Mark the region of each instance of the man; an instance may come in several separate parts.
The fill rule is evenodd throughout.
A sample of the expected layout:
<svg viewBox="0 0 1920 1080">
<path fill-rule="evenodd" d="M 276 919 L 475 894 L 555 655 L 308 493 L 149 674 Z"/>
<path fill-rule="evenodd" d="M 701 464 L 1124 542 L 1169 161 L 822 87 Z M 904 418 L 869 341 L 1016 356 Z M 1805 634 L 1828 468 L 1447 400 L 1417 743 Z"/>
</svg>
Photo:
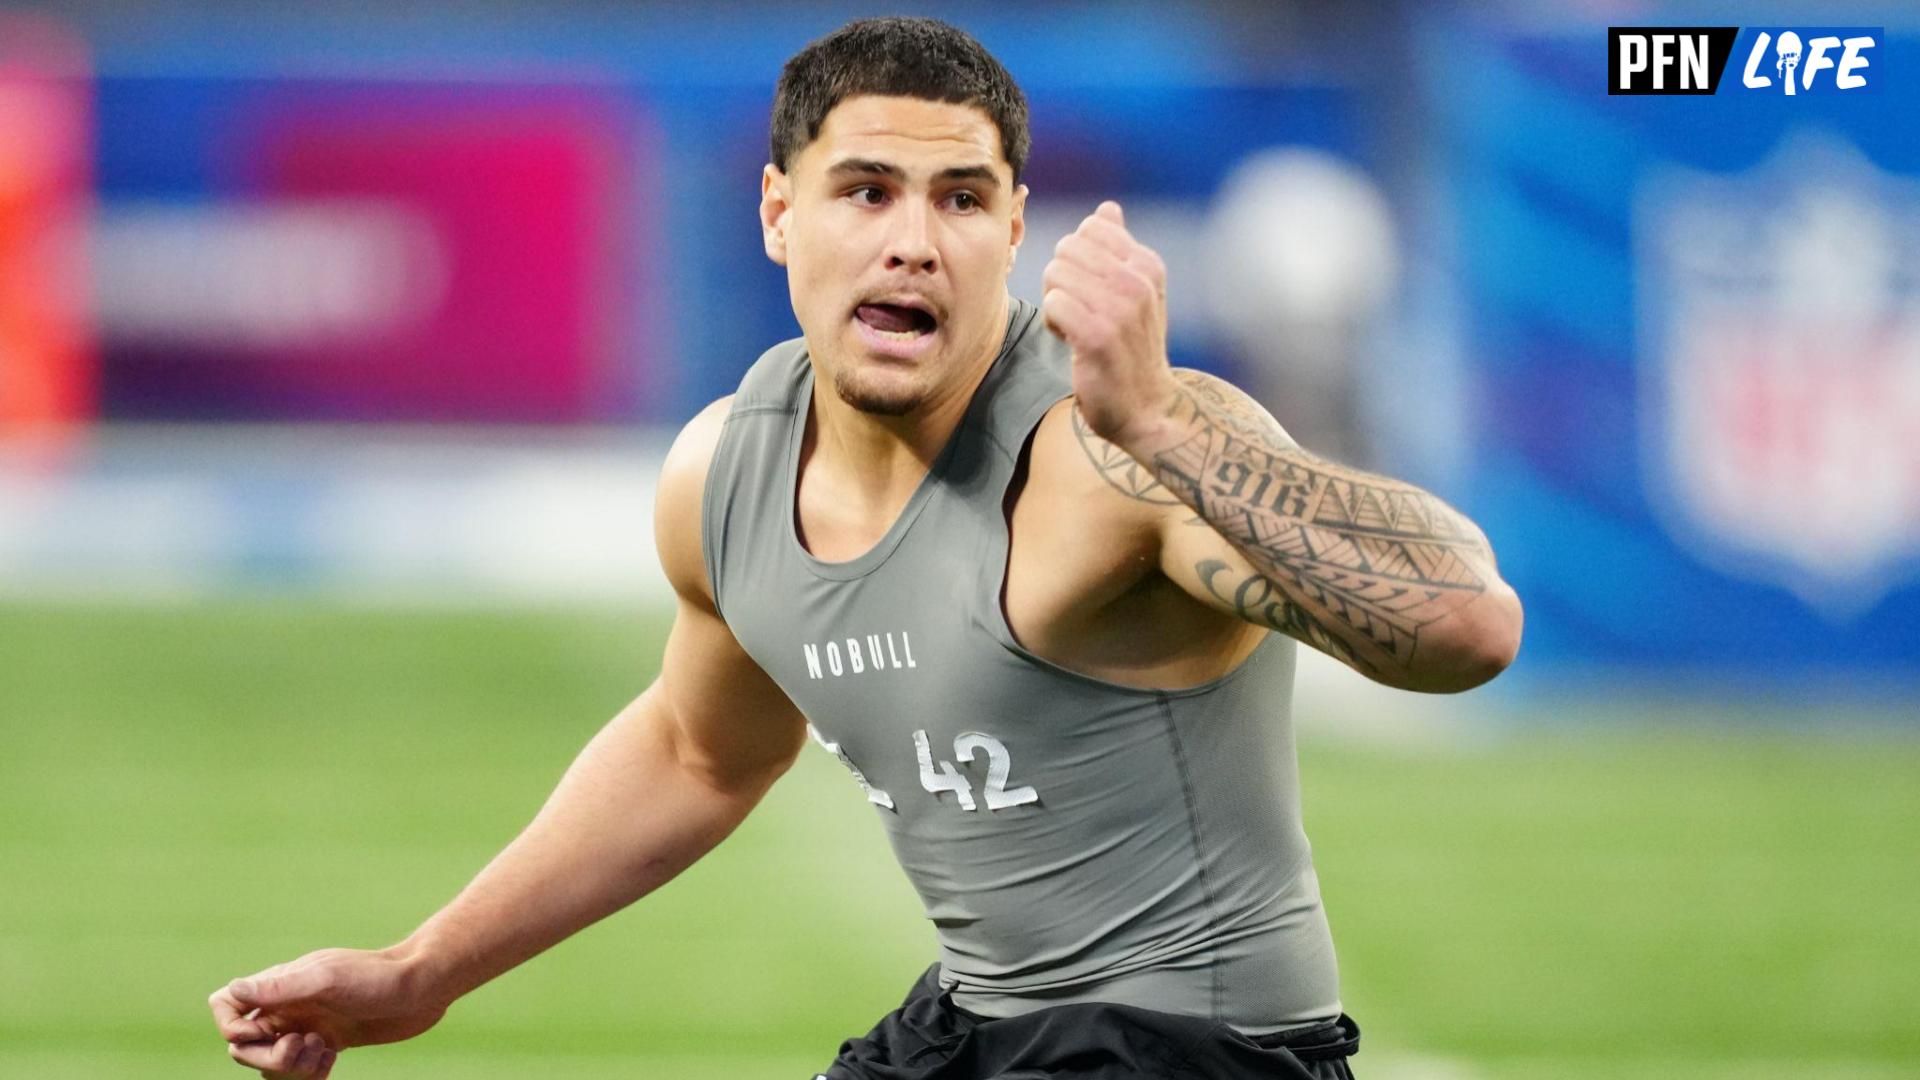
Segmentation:
<svg viewBox="0 0 1920 1080">
<path fill-rule="evenodd" d="M 763 354 L 739 389 L 689 422 L 665 461 L 656 510 L 657 548 L 679 603 L 658 679 L 589 743 L 533 823 L 448 906 L 391 949 L 321 951 L 223 987 L 211 1002 L 234 1059 L 271 1077 L 326 1077 L 341 1049 L 417 1036 L 463 994 L 663 884 L 729 835 L 813 735 L 844 762 L 876 808 L 941 937 L 942 955 L 896 1013 L 845 1046 L 825 1077 L 1343 1075 L 1358 1032 L 1340 1011 L 1332 952 L 1300 818 L 1288 712 L 1295 638 L 1393 686 L 1445 692 L 1483 683 L 1514 656 L 1521 615 L 1478 528 L 1426 492 L 1314 458 L 1229 384 L 1167 366 L 1163 267 L 1107 202 L 1056 248 L 1040 310 L 1009 298 L 1004 284 L 1023 236 L 1026 103 L 1003 68 L 963 32 L 927 19 L 851 23 L 790 60 L 778 87 L 760 209 L 767 255 L 786 268 L 802 337 Z"/>
</svg>

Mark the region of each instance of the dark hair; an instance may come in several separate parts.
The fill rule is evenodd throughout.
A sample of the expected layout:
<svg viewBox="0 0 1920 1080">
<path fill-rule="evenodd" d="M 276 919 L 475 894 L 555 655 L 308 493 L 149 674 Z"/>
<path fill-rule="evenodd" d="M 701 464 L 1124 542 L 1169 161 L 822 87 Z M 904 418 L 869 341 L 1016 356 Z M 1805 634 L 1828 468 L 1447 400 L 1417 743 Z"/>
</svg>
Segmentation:
<svg viewBox="0 0 1920 1080">
<path fill-rule="evenodd" d="M 860 95 L 896 96 L 976 106 L 986 113 L 999 131 L 1002 152 L 1017 184 L 1030 151 L 1027 100 L 1006 69 L 968 33 L 941 21 L 916 17 L 884 17 L 854 21 L 807 46 L 787 62 L 778 83 L 771 119 L 771 160 L 776 167 L 787 171 L 792 158 L 816 138 L 827 115 L 841 100 Z"/>
</svg>

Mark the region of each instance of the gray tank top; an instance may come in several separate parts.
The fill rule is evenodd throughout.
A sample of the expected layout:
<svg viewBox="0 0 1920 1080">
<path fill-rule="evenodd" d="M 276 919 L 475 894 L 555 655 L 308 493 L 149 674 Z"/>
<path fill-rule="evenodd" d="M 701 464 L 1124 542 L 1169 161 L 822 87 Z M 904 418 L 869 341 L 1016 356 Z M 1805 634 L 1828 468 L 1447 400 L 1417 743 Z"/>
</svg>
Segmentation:
<svg viewBox="0 0 1920 1080">
<path fill-rule="evenodd" d="M 1027 438 L 1048 408 L 1070 392 L 1067 347 L 1043 328 L 1036 307 L 1013 300 L 1005 343 L 948 444 L 883 539 L 850 562 L 822 562 L 801 546 L 794 527 L 797 469 L 814 379 L 803 339 L 770 348 L 743 378 L 712 463 L 703 504 L 703 552 L 720 613 L 741 644 L 808 717 L 814 738 L 846 764 L 878 813 L 941 941 L 941 981 L 963 1008 L 996 1017 L 1069 1002 L 1109 1001 L 1211 1018 L 1259 1035 L 1339 1013 L 1335 957 L 1301 820 L 1291 718 L 1294 642 L 1274 634 L 1231 674 L 1179 691 L 1130 688 L 1073 672 L 1031 654 L 1012 637 L 999 600 L 1010 538 L 1002 501 Z"/>
</svg>

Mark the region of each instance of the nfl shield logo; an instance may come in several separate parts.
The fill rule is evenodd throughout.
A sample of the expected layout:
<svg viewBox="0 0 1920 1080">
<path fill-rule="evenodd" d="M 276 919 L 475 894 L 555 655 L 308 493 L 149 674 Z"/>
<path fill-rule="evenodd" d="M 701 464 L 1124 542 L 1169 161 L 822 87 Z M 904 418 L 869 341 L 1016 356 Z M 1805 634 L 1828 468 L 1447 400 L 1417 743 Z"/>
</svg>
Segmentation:
<svg viewBox="0 0 1920 1080">
<path fill-rule="evenodd" d="M 1920 569 L 1920 184 L 1885 173 L 1844 143 L 1803 137 L 1785 144 L 1773 160 L 1745 174 L 1726 176 L 1673 170 L 1642 185 L 1635 213 L 1644 463 L 1653 503 L 1677 541 L 1724 574 L 1783 585 L 1835 622 L 1854 618 Z"/>
</svg>

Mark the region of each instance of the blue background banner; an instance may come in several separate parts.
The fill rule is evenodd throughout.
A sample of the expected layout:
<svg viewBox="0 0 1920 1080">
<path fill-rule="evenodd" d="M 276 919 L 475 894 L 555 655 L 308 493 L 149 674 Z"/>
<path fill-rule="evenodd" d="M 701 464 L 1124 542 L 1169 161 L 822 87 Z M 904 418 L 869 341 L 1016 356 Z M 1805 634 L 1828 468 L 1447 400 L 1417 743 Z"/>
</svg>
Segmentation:
<svg viewBox="0 0 1920 1080">
<path fill-rule="evenodd" d="M 1441 117 L 1434 152 L 1444 157 L 1457 275 L 1446 286 L 1461 309 L 1477 401 L 1467 500 L 1503 552 L 1503 568 L 1527 602 L 1526 667 L 1543 674 L 1582 668 L 1676 678 L 1708 672 L 1767 685 L 1819 685 L 1820 676 L 1910 683 L 1920 672 L 1920 253 L 1912 191 L 1920 160 L 1912 125 L 1920 94 L 1876 55 L 1883 93 L 1800 96 L 1628 97 L 1600 95 L 1605 54 L 1591 35 L 1516 34 L 1464 19 L 1427 26 L 1425 86 Z M 1819 396 L 1860 388 L 1861 407 L 1845 416 L 1823 414 Z M 1843 296 L 1820 284 L 1839 277 L 1853 285 Z"/>
</svg>

